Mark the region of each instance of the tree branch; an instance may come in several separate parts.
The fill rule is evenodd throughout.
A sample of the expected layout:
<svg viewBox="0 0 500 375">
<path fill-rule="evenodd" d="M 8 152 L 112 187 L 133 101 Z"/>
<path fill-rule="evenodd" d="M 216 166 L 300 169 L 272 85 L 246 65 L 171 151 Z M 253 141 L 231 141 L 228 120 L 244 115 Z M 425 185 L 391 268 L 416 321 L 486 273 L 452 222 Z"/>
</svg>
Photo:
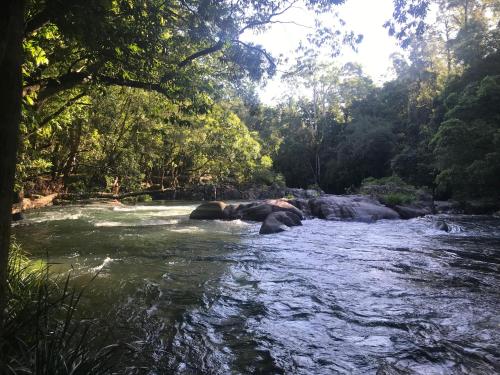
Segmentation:
<svg viewBox="0 0 500 375">
<path fill-rule="evenodd" d="M 168 91 L 162 84 L 146 82 L 137 81 L 107 76 L 101 75 L 96 76 L 96 81 L 102 83 L 119 86 L 149 90 L 155 91 L 164 95 L 168 97 L 170 93 Z"/>
<path fill-rule="evenodd" d="M 231 41 L 240 44 L 246 48 L 257 51 L 258 52 L 264 56 L 272 67 L 275 68 L 276 66 L 276 62 L 275 64 L 274 60 L 270 54 L 265 51 L 266 50 L 260 48 L 241 41 L 237 39 Z"/>
<path fill-rule="evenodd" d="M 272 20 L 272 18 L 276 17 L 283 14 L 293 7 L 297 2 L 299 0 L 294 0 L 287 6 L 283 9 L 272 13 L 267 17 L 265 19 L 252 22 L 251 22 L 243 27 L 243 28 L 238 31 L 239 35 L 243 34 L 246 30 L 250 29 L 267 24 L 269 24 Z"/>
<path fill-rule="evenodd" d="M 23 87 L 22 94 L 23 92 L 23 97 L 33 92 L 38 91 L 38 96 L 37 98 L 40 103 L 61 91 L 72 88 L 92 78 L 89 72 L 70 72 L 55 78 L 48 78 L 33 82 Z"/>
<path fill-rule="evenodd" d="M 224 45 L 224 41 L 220 40 L 222 41 L 219 41 L 215 44 L 210 47 L 206 48 L 195 53 L 187 57 L 179 63 L 177 65 L 182 68 L 183 67 L 189 64 L 196 59 L 210 54 L 219 51 Z"/>
<path fill-rule="evenodd" d="M 86 95 L 86 92 L 83 92 L 65 102 L 60 108 L 51 114 L 47 116 L 42 120 L 38 123 L 40 127 L 46 124 L 53 119 L 60 115 L 65 109 L 74 104 L 81 98 Z"/>
</svg>

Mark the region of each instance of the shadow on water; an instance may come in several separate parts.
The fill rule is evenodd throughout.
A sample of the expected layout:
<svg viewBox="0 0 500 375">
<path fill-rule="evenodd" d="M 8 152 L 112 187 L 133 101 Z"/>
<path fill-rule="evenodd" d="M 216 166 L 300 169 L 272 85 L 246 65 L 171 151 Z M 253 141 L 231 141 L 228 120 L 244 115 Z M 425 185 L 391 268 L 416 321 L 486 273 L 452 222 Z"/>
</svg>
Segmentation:
<svg viewBox="0 0 500 375">
<path fill-rule="evenodd" d="M 210 374 L 258 373 L 271 374 L 490 374 L 500 372 L 500 322 L 498 311 L 500 292 L 500 220 L 489 217 L 440 216 L 457 230 L 448 233 L 435 230 L 432 218 L 403 221 L 382 221 L 372 224 L 307 220 L 302 227 L 272 236 L 258 236 L 259 225 L 241 222 L 189 221 L 187 217 L 194 204 L 171 204 L 112 208 L 100 207 L 73 207 L 48 209 L 30 213 L 26 221 L 13 229 L 17 238 L 34 257 L 45 257 L 45 249 L 50 249 L 49 258 L 58 273 L 72 269 L 77 281 L 84 285 L 99 271 L 86 296 L 84 307 L 88 313 L 102 316 L 115 331 L 113 339 L 125 340 L 136 346 L 139 354 L 130 361 L 145 373 Z"/>
</svg>

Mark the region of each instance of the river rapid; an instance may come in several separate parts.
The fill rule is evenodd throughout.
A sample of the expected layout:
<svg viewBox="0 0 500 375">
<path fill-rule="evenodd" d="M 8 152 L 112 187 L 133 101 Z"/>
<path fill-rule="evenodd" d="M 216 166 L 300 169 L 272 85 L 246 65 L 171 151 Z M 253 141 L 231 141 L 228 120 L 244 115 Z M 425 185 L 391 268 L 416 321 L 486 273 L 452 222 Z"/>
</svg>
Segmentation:
<svg viewBox="0 0 500 375">
<path fill-rule="evenodd" d="M 13 227 L 14 236 L 33 257 L 48 260 L 54 272 L 64 274 L 71 270 L 77 282 L 86 285 L 94 276 L 83 301 L 85 307 L 108 321 L 110 326 L 116 326 L 118 339 L 135 343 L 147 356 L 143 371 L 151 374 L 500 374 L 500 218 L 484 216 L 436 216 L 409 220 L 381 221 L 372 224 L 305 219 L 303 225 L 282 233 L 264 236 L 258 234 L 260 224 L 238 221 L 190 221 L 188 215 L 197 205 L 192 203 L 155 202 L 147 205 L 110 207 L 100 205 L 56 207 L 29 212 L 25 220 Z M 444 219 L 451 227 L 449 234 L 434 228 L 436 218 Z"/>
</svg>

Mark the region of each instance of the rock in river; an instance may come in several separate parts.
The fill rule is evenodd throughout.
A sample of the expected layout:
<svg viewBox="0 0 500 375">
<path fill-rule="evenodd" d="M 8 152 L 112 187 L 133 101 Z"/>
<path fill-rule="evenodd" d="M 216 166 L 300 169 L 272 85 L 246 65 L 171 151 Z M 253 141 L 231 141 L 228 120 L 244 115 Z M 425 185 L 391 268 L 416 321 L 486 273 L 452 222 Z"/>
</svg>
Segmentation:
<svg viewBox="0 0 500 375">
<path fill-rule="evenodd" d="M 224 212 L 226 207 L 226 203 L 219 201 L 213 201 L 211 202 L 207 202 L 203 203 L 194 210 L 190 215 L 190 219 L 204 220 L 227 219 Z"/>
<path fill-rule="evenodd" d="M 443 220 L 438 220 L 434 223 L 434 227 L 439 230 L 447 232 L 450 232 L 451 229 L 449 225 Z"/>
<path fill-rule="evenodd" d="M 367 222 L 373 222 L 380 219 L 399 219 L 400 217 L 398 213 L 392 209 L 382 205 L 377 201 L 368 197 L 359 195 L 348 195 L 344 196 L 330 195 L 309 200 L 309 205 L 313 216 L 323 219 L 332 220 L 347 220 Z"/>
<path fill-rule="evenodd" d="M 410 219 L 427 215 L 432 214 L 432 209 L 427 207 L 407 206 L 399 205 L 398 205 L 391 207 L 393 209 L 399 214 L 402 219 Z"/>
<path fill-rule="evenodd" d="M 281 211 L 294 213 L 296 215 L 301 219 L 303 218 L 303 213 L 299 209 L 288 202 L 284 200 L 274 199 L 276 200 L 267 200 L 261 203 L 247 207 L 243 207 L 242 209 L 238 210 L 241 214 L 242 219 L 246 220 L 259 221 L 264 221 L 267 217 L 269 215 L 274 212 L 279 212 Z"/>
<path fill-rule="evenodd" d="M 302 225 L 301 221 L 299 216 L 292 212 L 288 211 L 281 211 L 277 212 L 274 212 L 268 215 L 264 221 L 260 229 L 259 234 L 269 234 L 278 233 L 284 231 L 289 227 Z"/>
</svg>

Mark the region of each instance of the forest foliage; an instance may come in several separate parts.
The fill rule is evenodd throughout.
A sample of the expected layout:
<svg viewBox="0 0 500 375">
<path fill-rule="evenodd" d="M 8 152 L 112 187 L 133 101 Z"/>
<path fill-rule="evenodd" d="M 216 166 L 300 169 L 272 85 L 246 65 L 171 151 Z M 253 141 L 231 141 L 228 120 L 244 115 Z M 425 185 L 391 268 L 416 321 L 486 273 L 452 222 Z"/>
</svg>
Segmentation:
<svg viewBox="0 0 500 375">
<path fill-rule="evenodd" d="M 251 81 L 274 74 L 277 62 L 260 46 L 241 41 L 240 35 L 246 30 L 263 28 L 294 2 L 254 1 L 250 12 L 243 2 L 111 1 L 67 2 L 32 0 L 27 7 L 21 141 L 17 170 L 17 189 L 28 193 L 52 190 L 72 192 L 107 191 L 131 191 L 149 188 L 177 188 L 203 184 L 272 184 L 284 177 L 289 187 L 319 187 L 328 192 L 343 193 L 355 190 L 365 178 L 400 177 L 405 183 L 432 188 L 437 198 L 498 197 L 500 182 L 500 56 L 499 5 L 493 0 L 437 0 L 419 3 L 421 8 L 412 8 L 412 1 L 387 28 L 406 45 L 405 55 L 393 55 L 394 79 L 377 87 L 356 63 L 341 65 L 318 58 L 311 48 L 302 48 L 303 55 L 284 77 L 295 90 L 273 107 L 260 102 Z M 416 21 L 416 14 L 431 8 L 438 10 L 437 22 L 426 25 Z M 322 10 L 340 1 L 308 1 L 309 6 Z M 318 44 L 330 40 L 332 35 L 322 33 Z M 360 42 L 347 33 L 343 41 L 349 43 Z"/>
</svg>

